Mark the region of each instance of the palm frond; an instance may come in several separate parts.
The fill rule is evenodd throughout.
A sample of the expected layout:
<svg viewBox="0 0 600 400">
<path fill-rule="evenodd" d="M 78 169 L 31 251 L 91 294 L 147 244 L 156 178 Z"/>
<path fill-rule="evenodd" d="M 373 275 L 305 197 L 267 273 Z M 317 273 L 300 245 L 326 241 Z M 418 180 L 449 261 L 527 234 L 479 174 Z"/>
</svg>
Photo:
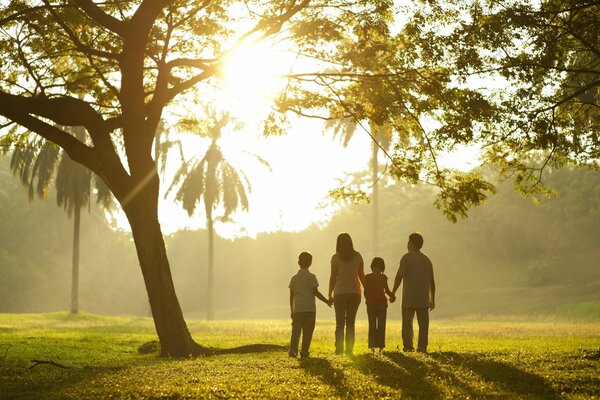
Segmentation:
<svg viewBox="0 0 600 400">
<path fill-rule="evenodd" d="M 114 201 L 112 193 L 106 184 L 101 178 L 94 174 L 93 175 L 94 187 L 96 190 L 96 203 L 100 205 L 104 208 L 109 210 L 114 205 Z"/>
<path fill-rule="evenodd" d="M 356 122 L 353 118 L 347 117 L 349 118 L 330 120 L 326 121 L 324 127 L 333 131 L 333 137 L 340 137 L 343 146 L 346 147 L 349 143 L 356 130 L 357 126 Z"/>
<path fill-rule="evenodd" d="M 184 178 L 176 194 L 176 200 L 182 203 L 183 208 L 187 211 L 188 215 L 192 216 L 195 210 L 196 206 L 205 190 L 206 185 L 205 172 L 206 161 L 203 159 L 194 166 Z"/>
<path fill-rule="evenodd" d="M 56 175 L 57 204 L 63 207 L 69 217 L 73 216 L 74 207 L 82 207 L 89 204 L 91 188 L 91 171 L 80 164 L 72 160 L 67 154 L 62 154 Z"/>
</svg>

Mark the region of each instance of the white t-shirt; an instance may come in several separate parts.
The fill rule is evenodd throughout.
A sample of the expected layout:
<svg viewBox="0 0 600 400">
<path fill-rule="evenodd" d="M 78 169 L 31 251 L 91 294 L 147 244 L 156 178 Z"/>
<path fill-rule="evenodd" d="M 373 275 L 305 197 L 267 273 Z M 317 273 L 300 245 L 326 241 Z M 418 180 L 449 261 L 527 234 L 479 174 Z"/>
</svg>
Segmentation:
<svg viewBox="0 0 600 400">
<path fill-rule="evenodd" d="M 313 289 L 318 287 L 318 282 L 316 276 L 308 271 L 308 269 L 300 269 L 291 279 L 289 287 L 294 294 L 293 308 L 293 313 L 304 312 L 316 312 L 315 297 Z"/>
</svg>

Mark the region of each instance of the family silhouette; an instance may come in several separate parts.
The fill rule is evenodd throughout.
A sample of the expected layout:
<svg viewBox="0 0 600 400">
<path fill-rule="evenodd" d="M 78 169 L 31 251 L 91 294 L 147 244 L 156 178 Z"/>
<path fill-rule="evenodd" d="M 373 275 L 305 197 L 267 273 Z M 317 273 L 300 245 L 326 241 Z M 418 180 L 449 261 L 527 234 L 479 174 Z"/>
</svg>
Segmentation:
<svg viewBox="0 0 600 400">
<path fill-rule="evenodd" d="M 331 268 L 328 297 L 324 296 L 318 289 L 319 284 L 316 276 L 309 271 L 313 256 L 308 252 L 300 253 L 298 259 L 299 271 L 290 279 L 290 305 L 292 324 L 292 331 L 289 350 L 289 357 L 297 357 L 299 343 L 302 336 L 300 358 L 309 358 L 309 349 L 315 327 L 316 315 L 316 297 L 330 307 L 334 306 L 336 323 L 335 334 L 335 354 L 353 354 L 355 339 L 355 322 L 358 309 L 361 302 L 361 287 L 363 288 L 369 323 L 368 346 L 372 352 L 385 349 L 386 320 L 388 303 L 394 303 L 396 299 L 396 292 L 402 284 L 401 306 L 402 310 L 402 333 L 403 351 L 407 352 L 414 351 L 413 338 L 413 320 L 416 313 L 419 328 L 417 351 L 427 353 L 429 320 L 429 312 L 435 308 L 435 285 L 432 261 L 421 251 L 424 241 L 420 233 L 413 233 L 408 236 L 407 251 L 401 258 L 391 291 L 388 285 L 388 278 L 385 274 L 385 261 L 380 257 L 374 257 L 370 264 L 371 273 L 365 275 L 362 255 L 354 249 L 351 236 L 347 233 L 340 233 L 337 238 L 335 252 L 331 258 Z"/>
</svg>

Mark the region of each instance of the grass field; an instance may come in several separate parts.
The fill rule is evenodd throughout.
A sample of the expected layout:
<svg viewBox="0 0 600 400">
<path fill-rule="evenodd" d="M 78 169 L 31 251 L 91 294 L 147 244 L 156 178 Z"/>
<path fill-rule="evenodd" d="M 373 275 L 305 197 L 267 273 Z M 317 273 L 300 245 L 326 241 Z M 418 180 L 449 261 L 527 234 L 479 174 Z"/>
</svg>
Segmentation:
<svg viewBox="0 0 600 400">
<path fill-rule="evenodd" d="M 138 346 L 155 338 L 152 321 L 146 318 L 82 315 L 72 316 L 65 313 L 21 315 L 0 313 L 0 399 L 86 399 L 283 398 L 313 399 L 328 398 L 423 398 L 535 398 L 543 399 L 566 398 L 598 398 L 600 394 L 600 324 L 543 319 L 532 321 L 521 319 L 498 320 L 481 318 L 457 321 L 432 320 L 430 331 L 430 354 L 400 353 L 400 325 L 396 320 L 389 323 L 387 333 L 388 353 L 371 355 L 366 352 L 366 322 L 358 321 L 355 357 L 333 355 L 333 321 L 318 321 L 309 360 L 290 359 L 283 351 L 264 353 L 223 355 L 191 359 L 163 359 L 154 354 L 142 355 L 137 352 Z M 223 348 L 255 343 L 287 344 L 290 329 L 289 321 L 226 321 L 208 322 L 190 320 L 189 326 L 195 339 L 204 345 Z M 68 368 L 47 364 L 33 364 L 33 359 L 52 361 Z"/>
</svg>

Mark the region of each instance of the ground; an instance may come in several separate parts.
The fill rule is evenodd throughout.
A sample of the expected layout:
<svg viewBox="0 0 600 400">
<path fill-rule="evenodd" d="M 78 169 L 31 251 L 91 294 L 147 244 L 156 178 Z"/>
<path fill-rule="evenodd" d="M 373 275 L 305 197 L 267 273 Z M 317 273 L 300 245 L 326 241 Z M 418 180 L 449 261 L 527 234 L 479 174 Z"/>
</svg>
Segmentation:
<svg viewBox="0 0 600 400">
<path fill-rule="evenodd" d="M 74 316 L 64 313 L 49 314 L 0 314 L 0 399 L 96 399 L 265 398 L 280 399 L 369 398 L 378 399 L 419 398 L 521 398 L 544 399 L 562 398 L 587 399 L 600 397 L 600 323 L 557 320 L 548 317 L 529 320 L 522 318 L 473 318 L 457 320 L 432 320 L 429 354 L 403 353 L 397 348 L 400 343 L 400 326 L 398 321 L 390 321 L 387 333 L 388 352 L 370 355 L 366 347 L 366 321 L 359 321 L 357 327 L 357 344 L 354 357 L 333 355 L 334 321 L 318 320 L 310 359 L 302 360 L 289 358 L 284 351 L 244 354 L 232 354 L 190 359 L 165 359 L 153 354 L 138 354 L 138 346 L 156 338 L 152 322 L 149 318 L 127 317 L 108 317 L 84 314 Z M 287 344 L 290 331 L 290 321 L 203 321 L 189 320 L 189 327 L 195 339 L 203 345 L 226 348 L 255 343 Z M 31 360 L 51 361 L 59 365 L 36 363 Z"/>
</svg>

